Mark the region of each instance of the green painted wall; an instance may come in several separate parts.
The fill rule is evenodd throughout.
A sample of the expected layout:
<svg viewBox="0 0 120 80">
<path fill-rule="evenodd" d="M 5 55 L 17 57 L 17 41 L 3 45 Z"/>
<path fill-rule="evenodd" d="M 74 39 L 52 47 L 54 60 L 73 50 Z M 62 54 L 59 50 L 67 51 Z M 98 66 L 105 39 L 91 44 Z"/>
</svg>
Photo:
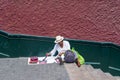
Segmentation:
<svg viewBox="0 0 120 80">
<path fill-rule="evenodd" d="M 43 56 L 48 52 L 54 47 L 54 38 L 38 36 L 23 35 L 17 34 L 9 34 L 5 32 L 1 31 L 0 32 L 0 58 L 9 58 L 22 57 L 39 56 Z M 110 72 L 112 75 L 116 75 L 120 76 L 120 46 L 112 43 L 106 42 L 107 43 L 99 42 L 95 42 L 80 40 L 66 39 L 69 41 L 70 41 L 71 46 L 75 48 L 76 50 L 80 52 L 81 55 L 85 58 L 86 62 L 86 64 L 90 64 L 94 67 L 96 68 L 100 68 L 104 71 L 106 72 Z"/>
</svg>

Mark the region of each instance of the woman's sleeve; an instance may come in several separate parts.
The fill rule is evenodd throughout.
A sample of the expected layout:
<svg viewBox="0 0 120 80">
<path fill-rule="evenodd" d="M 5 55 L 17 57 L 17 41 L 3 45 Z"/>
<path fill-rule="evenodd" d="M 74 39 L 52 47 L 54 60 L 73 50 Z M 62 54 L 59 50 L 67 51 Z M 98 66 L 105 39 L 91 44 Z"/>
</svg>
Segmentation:
<svg viewBox="0 0 120 80">
<path fill-rule="evenodd" d="M 66 49 L 69 50 L 70 50 L 70 44 L 67 40 L 66 45 Z"/>
<path fill-rule="evenodd" d="M 51 56 L 53 56 L 55 53 L 57 49 L 57 45 L 53 46 L 55 47 L 50 51 Z"/>
</svg>

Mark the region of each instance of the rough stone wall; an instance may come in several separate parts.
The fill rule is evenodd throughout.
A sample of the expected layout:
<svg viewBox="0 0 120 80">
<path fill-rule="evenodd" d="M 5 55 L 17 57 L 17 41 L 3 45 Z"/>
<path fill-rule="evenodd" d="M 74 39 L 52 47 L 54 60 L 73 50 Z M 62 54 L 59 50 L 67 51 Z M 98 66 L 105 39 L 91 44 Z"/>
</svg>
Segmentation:
<svg viewBox="0 0 120 80">
<path fill-rule="evenodd" d="M 53 37 L 57 35 L 62 35 L 66 37 L 67 38 L 77 39 L 86 40 L 112 42 L 119 44 L 120 44 L 120 0 L 0 0 L 0 30 L 3 30 L 11 33 L 24 34 L 34 35 L 43 36 L 48 36 Z"/>
</svg>

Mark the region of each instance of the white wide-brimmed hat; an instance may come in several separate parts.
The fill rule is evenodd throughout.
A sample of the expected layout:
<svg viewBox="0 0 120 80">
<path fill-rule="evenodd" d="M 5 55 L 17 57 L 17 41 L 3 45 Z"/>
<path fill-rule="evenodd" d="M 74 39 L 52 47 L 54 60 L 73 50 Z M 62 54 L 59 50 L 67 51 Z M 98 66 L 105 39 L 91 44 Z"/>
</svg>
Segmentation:
<svg viewBox="0 0 120 80">
<path fill-rule="evenodd" d="M 60 42 L 65 38 L 63 37 L 59 35 L 60 36 L 56 36 L 56 40 L 53 42 L 58 43 Z"/>
</svg>

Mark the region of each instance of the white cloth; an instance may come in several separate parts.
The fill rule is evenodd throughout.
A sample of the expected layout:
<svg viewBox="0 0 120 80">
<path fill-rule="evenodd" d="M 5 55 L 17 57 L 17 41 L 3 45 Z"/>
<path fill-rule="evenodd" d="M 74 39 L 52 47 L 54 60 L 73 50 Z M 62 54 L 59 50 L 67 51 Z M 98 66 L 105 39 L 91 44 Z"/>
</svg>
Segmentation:
<svg viewBox="0 0 120 80">
<path fill-rule="evenodd" d="M 45 63 L 40 63 L 40 61 L 41 61 L 46 57 L 38 57 L 38 62 L 36 63 L 30 63 L 30 56 L 28 59 L 28 65 L 32 65 L 43 64 L 56 63 L 57 63 L 55 59 L 55 57 L 51 56 L 52 57 L 48 57 L 44 60 L 48 61 Z"/>
<path fill-rule="evenodd" d="M 66 50 L 70 50 L 70 43 L 67 41 L 63 40 L 63 47 L 59 47 L 61 46 L 59 44 L 55 44 L 53 49 L 52 49 L 50 53 L 51 53 L 52 57 L 54 55 L 57 50 L 59 55 L 59 53 L 62 53 L 66 51 Z"/>
</svg>

